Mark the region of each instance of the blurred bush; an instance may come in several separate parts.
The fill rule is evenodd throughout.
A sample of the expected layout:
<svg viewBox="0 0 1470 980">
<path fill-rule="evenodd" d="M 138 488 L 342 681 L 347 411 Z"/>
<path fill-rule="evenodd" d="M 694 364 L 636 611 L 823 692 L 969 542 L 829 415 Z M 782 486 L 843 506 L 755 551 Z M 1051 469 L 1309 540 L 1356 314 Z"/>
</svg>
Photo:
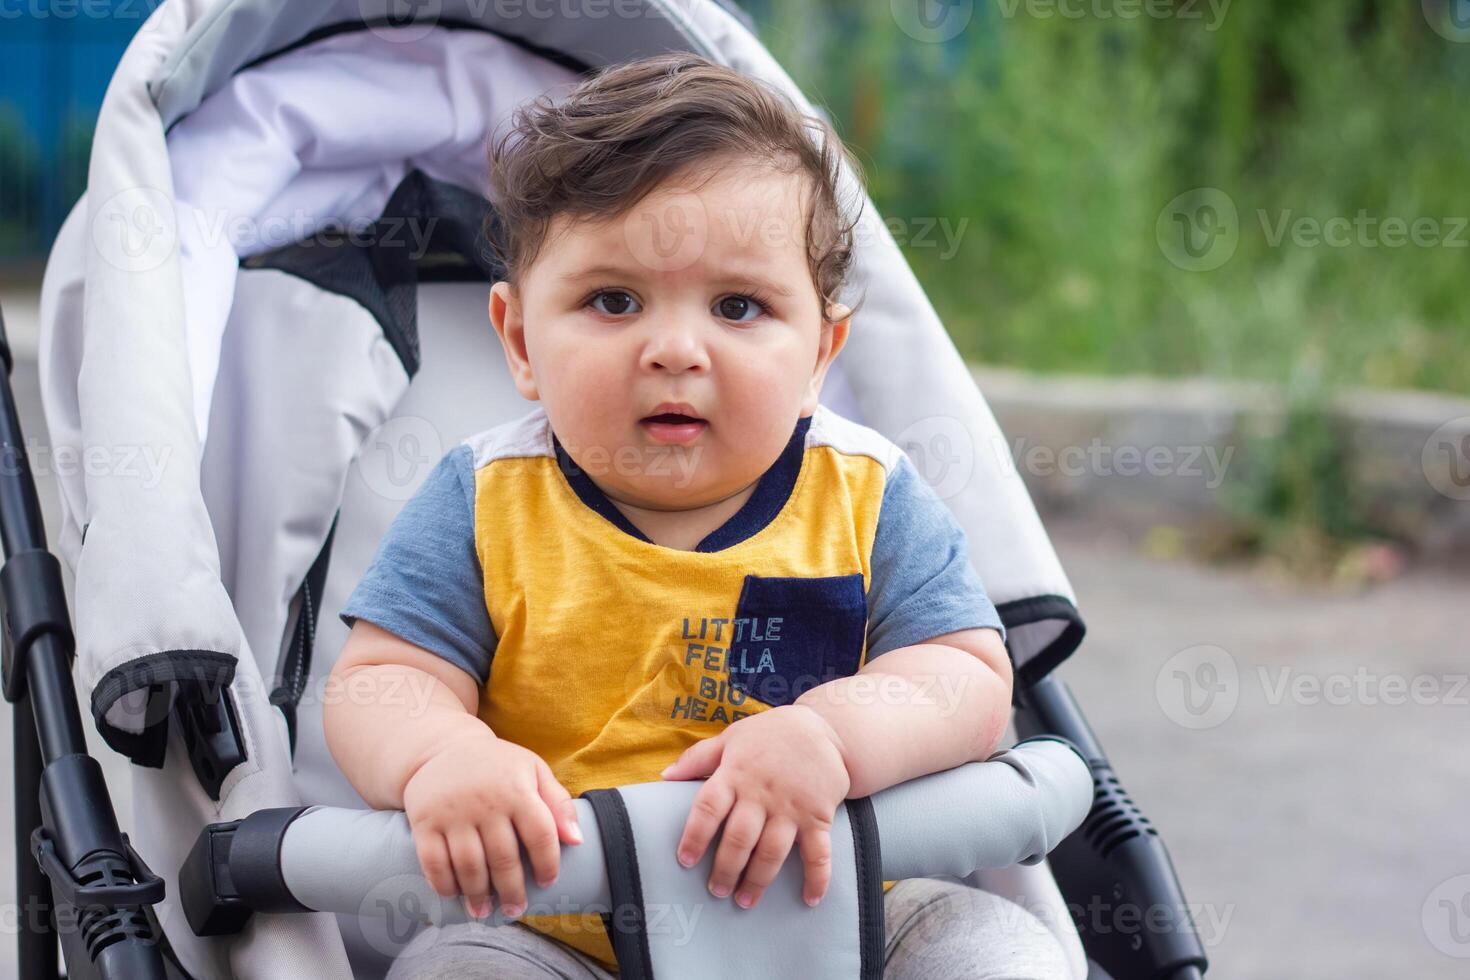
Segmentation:
<svg viewBox="0 0 1470 980">
<path fill-rule="evenodd" d="M 0 105 L 0 255 L 17 252 L 31 236 L 31 216 L 39 196 L 40 181 L 34 144 L 26 137 L 17 114 Z"/>
<path fill-rule="evenodd" d="M 976 0 L 965 30 L 941 44 L 915 39 L 894 16 L 904 2 L 856 6 L 837 0 L 785 0 L 756 6 L 765 41 L 813 98 L 826 105 L 869 173 L 872 192 L 964 354 L 987 361 L 1045 370 L 1237 377 L 1287 382 L 1307 371 L 1328 387 L 1347 383 L 1464 390 L 1470 357 L 1470 320 L 1462 293 L 1470 241 L 1463 173 L 1470 137 L 1457 112 L 1470 92 L 1470 48 L 1435 33 L 1421 2 L 1310 0 L 1224 4 L 1222 17 L 1205 0 L 1150 3 L 1162 16 L 1138 16 L 1141 4 L 1100 0 Z M 1238 244 L 1219 267 L 1196 271 L 1170 261 L 1168 202 L 1201 187 L 1237 211 Z M 1427 220 L 1418 245 L 1383 222 Z M 928 220 L 958 232 L 955 248 L 938 232 L 918 234 Z"/>
</svg>

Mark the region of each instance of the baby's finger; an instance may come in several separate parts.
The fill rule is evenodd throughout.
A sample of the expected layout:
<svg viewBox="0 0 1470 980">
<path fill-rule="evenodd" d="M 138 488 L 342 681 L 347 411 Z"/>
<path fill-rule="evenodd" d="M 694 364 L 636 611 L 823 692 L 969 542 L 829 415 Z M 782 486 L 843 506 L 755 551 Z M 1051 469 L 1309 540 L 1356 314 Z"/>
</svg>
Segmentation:
<svg viewBox="0 0 1470 980">
<path fill-rule="evenodd" d="M 457 885 L 457 893 L 464 895 L 472 915 L 481 909 L 488 896 L 488 877 L 486 869 L 486 857 L 479 834 L 473 826 L 452 829 L 446 839 Z"/>
<path fill-rule="evenodd" d="M 799 834 L 799 845 L 804 867 L 804 877 L 803 898 L 809 906 L 815 906 L 826 894 L 831 879 L 831 832 L 825 828 L 810 828 Z"/>
<path fill-rule="evenodd" d="M 503 915 L 513 918 L 523 914 L 526 904 L 524 873 L 520 857 L 518 840 L 510 819 L 500 816 L 491 819 L 481 830 L 487 860 L 496 898 Z"/>
<path fill-rule="evenodd" d="M 691 867 L 700 860 L 734 802 L 734 793 L 723 780 L 710 779 L 697 791 L 682 835 L 676 851 L 677 860 L 685 867 Z"/>
<path fill-rule="evenodd" d="M 753 908 L 785 863 L 796 837 L 797 828 L 794 820 L 769 820 L 755 848 L 750 862 L 746 869 L 735 899 L 737 904 L 744 908 Z"/>
<path fill-rule="evenodd" d="M 515 832 L 527 852 L 537 883 L 544 888 L 552 884 L 559 873 L 560 842 L 554 817 L 541 798 L 528 797 L 525 802 L 512 816 Z"/>
<path fill-rule="evenodd" d="M 420 865 L 425 877 L 440 896 L 451 897 L 459 894 L 447 845 L 443 836 L 436 832 L 420 831 L 413 835 Z"/>
<path fill-rule="evenodd" d="M 748 862 L 751 854 L 765 827 L 766 813 L 761 805 L 746 799 L 737 802 L 725 823 L 714 861 L 714 867 L 709 884 L 711 893 L 720 898 L 728 896 L 733 890 Z"/>
<path fill-rule="evenodd" d="M 560 840 L 572 844 L 581 844 L 584 839 L 577 816 L 577 811 L 570 794 L 555 777 L 548 765 L 538 759 L 537 772 L 538 793 L 550 810 L 555 820 Z"/>
</svg>

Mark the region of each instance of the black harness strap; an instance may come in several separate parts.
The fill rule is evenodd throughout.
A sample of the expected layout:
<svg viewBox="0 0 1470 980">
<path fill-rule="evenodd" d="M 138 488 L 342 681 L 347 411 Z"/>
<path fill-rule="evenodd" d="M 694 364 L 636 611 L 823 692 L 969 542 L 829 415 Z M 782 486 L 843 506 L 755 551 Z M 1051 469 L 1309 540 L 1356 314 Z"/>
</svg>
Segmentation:
<svg viewBox="0 0 1470 980">
<path fill-rule="evenodd" d="M 845 801 L 852 835 L 857 879 L 861 980 L 882 980 L 886 947 L 882 864 L 878 828 L 870 799 L 863 797 Z"/>
<path fill-rule="evenodd" d="M 580 795 L 592 805 L 602 842 L 612 904 L 611 914 L 603 914 L 602 919 L 618 963 L 620 980 L 654 980 L 647 931 L 646 914 L 630 818 L 621 796 L 616 788 L 587 790 Z"/>
<path fill-rule="evenodd" d="M 281 710 L 287 723 L 290 748 L 293 757 L 296 744 L 297 708 L 304 693 L 310 670 L 317 622 L 339 512 L 333 519 L 321 550 L 308 571 L 298 591 L 299 603 L 297 621 L 287 649 L 280 660 L 269 700 Z"/>
</svg>

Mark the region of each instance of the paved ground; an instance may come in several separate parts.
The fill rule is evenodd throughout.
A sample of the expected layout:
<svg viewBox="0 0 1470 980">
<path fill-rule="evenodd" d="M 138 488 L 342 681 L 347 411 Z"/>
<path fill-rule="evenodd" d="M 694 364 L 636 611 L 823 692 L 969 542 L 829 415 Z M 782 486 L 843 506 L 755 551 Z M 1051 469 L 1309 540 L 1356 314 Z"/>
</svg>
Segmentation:
<svg viewBox="0 0 1470 980">
<path fill-rule="evenodd" d="M 1191 903 L 1203 905 L 1200 928 L 1210 941 L 1214 976 L 1237 978 L 1451 978 L 1470 974 L 1470 758 L 1464 748 L 1470 728 L 1470 642 L 1464 611 L 1470 580 L 1416 574 L 1364 594 L 1328 594 L 1267 582 L 1245 573 L 1140 559 L 1130 544 L 1087 527 L 1052 527 L 1091 629 L 1087 644 L 1065 671 L 1131 794 L 1165 834 Z"/>
<path fill-rule="evenodd" d="M 1168 841 L 1214 960 L 1211 976 L 1268 979 L 1463 978 L 1470 962 L 1470 725 L 1470 689 L 1464 687 L 1470 644 L 1464 611 L 1470 580 L 1420 572 L 1363 594 L 1332 594 L 1267 581 L 1249 573 L 1143 559 L 1132 543 L 1089 526 L 1059 524 L 1052 529 L 1090 625 L 1089 641 L 1063 674 L 1076 690 L 1125 783 Z M 33 363 L 18 364 L 15 383 L 27 433 L 42 437 Z M 14 977 L 14 910 L 0 905 L 0 977 Z M 13 894 L 13 855 L 0 845 L 0 896 Z M 5 301 L 20 352 L 32 350 L 28 326 Z M 54 487 L 43 480 L 41 492 L 49 527 L 56 527 Z M 11 839 L 11 806 L 0 806 L 0 843 Z M 0 723 L 0 758 L 10 752 L 9 718 Z M 123 814 L 128 808 L 125 778 L 114 780 Z"/>
</svg>

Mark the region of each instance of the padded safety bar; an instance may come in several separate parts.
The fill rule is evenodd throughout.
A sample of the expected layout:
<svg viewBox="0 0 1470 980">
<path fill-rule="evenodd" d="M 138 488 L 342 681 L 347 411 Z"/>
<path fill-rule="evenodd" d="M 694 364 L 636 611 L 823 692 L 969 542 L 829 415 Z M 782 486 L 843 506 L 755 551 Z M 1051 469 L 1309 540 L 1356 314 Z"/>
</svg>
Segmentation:
<svg viewBox="0 0 1470 980">
<path fill-rule="evenodd" d="M 202 832 L 180 875 L 181 900 L 191 926 L 200 936 L 238 931 L 253 911 L 319 910 L 372 916 L 412 907 L 420 911 L 421 924 L 447 924 L 468 919 L 461 900 L 439 898 L 423 877 L 406 815 L 398 811 L 365 811 L 326 807 L 263 810 L 241 821 L 211 825 Z M 969 763 L 893 786 L 869 797 L 877 833 L 883 879 L 968 874 L 977 870 L 1038 862 L 1081 823 L 1092 803 L 1094 785 L 1086 761 L 1068 741 L 1045 736 L 1025 741 L 982 762 Z M 611 907 L 607 856 L 591 803 L 583 797 L 574 801 L 585 842 L 561 848 L 559 878 L 547 889 L 527 880 L 528 914 L 573 914 Z M 701 781 L 639 783 L 637 796 L 679 813 L 687 813 Z M 634 860 L 674 862 L 676 839 L 663 848 L 641 848 Z M 484 922 L 497 925 L 506 921 L 496 908 Z M 800 856 L 793 852 L 788 860 L 800 873 Z"/>
</svg>

